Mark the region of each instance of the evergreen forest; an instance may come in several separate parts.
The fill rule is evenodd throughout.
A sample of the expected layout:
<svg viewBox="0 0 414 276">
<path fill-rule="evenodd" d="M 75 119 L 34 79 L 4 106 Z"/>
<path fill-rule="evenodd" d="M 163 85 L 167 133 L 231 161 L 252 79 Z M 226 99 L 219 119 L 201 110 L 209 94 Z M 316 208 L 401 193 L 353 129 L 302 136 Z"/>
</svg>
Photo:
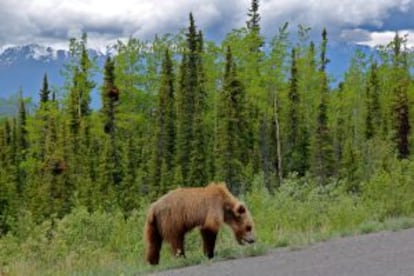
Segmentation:
<svg viewBox="0 0 414 276">
<path fill-rule="evenodd" d="M 340 81 L 332 79 L 326 71 L 330 58 L 327 54 L 329 29 L 320 30 L 320 38 L 314 41 L 310 38 L 310 28 L 302 25 L 293 28 L 287 23 L 274 29 L 274 37 L 266 38 L 261 34 L 258 1 L 252 1 L 244 26 L 230 31 L 222 41 L 207 41 L 191 12 L 187 27 L 177 33 L 156 36 L 150 41 L 131 38 L 114 46 L 116 54 L 107 57 L 104 67 L 100 68 L 88 52 L 88 38 L 86 33 L 69 41 L 71 60 L 62 70 L 66 80 L 63 88 L 53 90 L 45 73 L 39 92 L 39 101 L 29 113 L 26 99 L 20 94 L 16 117 L 0 117 L 0 271 L 31 271 L 13 266 L 18 259 L 30 263 L 39 253 L 44 263 L 50 258 L 81 259 L 83 252 L 69 246 L 76 235 L 68 225 L 79 223 L 85 226 L 77 232 L 84 237 L 72 242 L 95 248 L 86 252 L 90 256 L 100 256 L 98 248 L 102 247 L 120 258 L 142 259 L 141 245 L 143 221 L 149 203 L 173 188 L 188 186 L 203 186 L 213 181 L 225 181 L 233 193 L 250 203 L 258 229 L 268 223 L 266 232 L 262 232 L 262 242 L 278 246 L 290 241 L 273 240 L 276 234 L 299 233 L 322 228 L 331 219 L 337 219 L 332 231 L 342 231 L 370 221 L 384 222 L 389 218 L 414 216 L 413 110 L 414 95 L 413 56 L 404 36 L 398 34 L 386 45 L 377 47 L 369 56 L 357 50 Z M 100 109 L 91 109 L 91 92 L 95 89 L 100 92 Z M 104 72 L 102 82 L 92 81 L 98 71 Z M 46 249 L 55 253 L 47 255 L 38 252 Z M 136 235 L 133 239 L 117 241 L 130 235 Z M 283 228 L 283 221 L 290 221 L 289 227 Z"/>
</svg>

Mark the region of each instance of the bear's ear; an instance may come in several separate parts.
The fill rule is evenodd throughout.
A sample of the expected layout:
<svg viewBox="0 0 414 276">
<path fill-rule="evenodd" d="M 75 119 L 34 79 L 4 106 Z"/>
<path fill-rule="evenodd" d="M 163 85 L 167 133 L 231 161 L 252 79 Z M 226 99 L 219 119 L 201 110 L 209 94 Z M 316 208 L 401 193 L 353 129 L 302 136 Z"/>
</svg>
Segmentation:
<svg viewBox="0 0 414 276">
<path fill-rule="evenodd" d="M 246 209 L 244 205 L 242 204 L 241 204 L 237 207 L 236 212 L 239 214 L 244 214 L 246 211 Z"/>
</svg>

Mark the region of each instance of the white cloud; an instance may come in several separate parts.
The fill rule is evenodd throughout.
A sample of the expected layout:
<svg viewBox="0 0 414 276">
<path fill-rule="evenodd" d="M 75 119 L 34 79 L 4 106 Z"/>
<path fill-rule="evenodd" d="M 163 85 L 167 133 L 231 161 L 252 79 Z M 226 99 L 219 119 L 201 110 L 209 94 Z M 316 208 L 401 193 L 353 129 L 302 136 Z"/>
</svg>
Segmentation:
<svg viewBox="0 0 414 276">
<path fill-rule="evenodd" d="M 369 38 L 367 40 L 357 41 L 356 42 L 357 44 L 366 45 L 371 47 L 375 47 L 380 45 L 384 46 L 388 44 L 394 39 L 396 32 L 394 31 L 385 31 L 383 32 L 373 32 L 369 34 Z M 406 36 L 407 41 L 406 44 L 408 48 L 413 48 L 414 46 L 414 30 L 401 30 L 397 33 L 402 37 Z"/>
<path fill-rule="evenodd" d="M 242 2 L 238 0 L 231 0 L 223 1 L 219 0 L 205 1 L 183 0 L 120 0 L 114 1 L 102 0 L 9 0 L 4 2 L 0 0 L 0 16 L 3 20 L 0 25 L 0 46 L 9 43 L 21 43 L 42 41 L 47 38 L 52 40 L 61 39 L 67 39 L 73 36 L 78 36 L 83 31 L 90 33 L 104 34 L 107 38 L 128 37 L 132 35 L 145 39 L 150 38 L 157 33 L 177 32 L 179 29 L 187 26 L 189 12 L 193 12 L 198 26 L 204 29 L 214 26 L 219 22 L 230 25 L 234 22 L 232 13 L 237 15 L 244 11 L 249 2 Z"/>
<path fill-rule="evenodd" d="M 345 41 L 358 42 L 370 40 L 371 33 L 368 31 L 363 29 L 357 28 L 355 29 L 346 29 L 341 32 L 340 37 L 341 39 Z"/>
<path fill-rule="evenodd" d="M 295 27 L 298 23 L 320 29 L 324 27 L 335 31 L 344 28 L 353 28 L 365 25 L 380 28 L 384 27 L 385 20 L 395 12 L 403 13 L 414 7 L 414 0 L 366 0 L 362 1 L 358 0 L 315 0 L 311 1 L 295 0 L 264 0 L 262 5 L 263 23 L 268 27 L 272 25 L 276 22 L 282 23 L 287 21 L 292 22 Z M 411 19 L 408 16 L 407 20 Z"/>
<path fill-rule="evenodd" d="M 413 47 L 414 39 L 414 22 L 411 17 L 414 11 L 414 0 L 366 0 L 362 1 L 358 0 L 314 0 L 310 1 L 296 0 L 264 0 L 261 9 L 263 14 L 262 19 L 262 25 L 270 34 L 275 32 L 276 28 L 287 21 L 295 28 L 299 24 L 312 27 L 312 36 L 320 35 L 322 28 L 327 27 L 329 39 L 352 42 L 363 45 L 367 45 L 371 47 L 388 44 L 393 38 L 396 31 L 400 31 L 400 35 L 407 34 L 407 47 Z"/>
<path fill-rule="evenodd" d="M 175 32 L 188 25 L 188 13 L 193 11 L 197 26 L 211 35 L 220 37 L 234 28 L 244 26 L 248 9 L 250 5 L 250 0 L 110 0 L 0 0 L 0 47 L 9 44 L 47 43 L 56 44 L 64 44 L 72 36 L 79 36 L 82 31 L 87 31 L 90 37 L 89 42 L 99 44 L 133 35 L 143 39 L 151 39 L 155 33 L 161 34 L 169 32 Z M 344 29 L 351 30 L 367 27 L 387 30 L 387 22 L 393 14 L 398 13 L 407 16 L 406 23 L 411 22 L 410 16 L 414 9 L 414 0 L 261 0 L 260 5 L 260 12 L 262 19 L 262 29 L 265 35 L 273 34 L 282 23 L 289 21 L 294 27 L 300 23 L 309 26 L 318 31 L 323 27 L 327 27 L 330 37 L 340 38 Z M 401 26 L 402 29 L 409 29 L 409 26 Z"/>
</svg>

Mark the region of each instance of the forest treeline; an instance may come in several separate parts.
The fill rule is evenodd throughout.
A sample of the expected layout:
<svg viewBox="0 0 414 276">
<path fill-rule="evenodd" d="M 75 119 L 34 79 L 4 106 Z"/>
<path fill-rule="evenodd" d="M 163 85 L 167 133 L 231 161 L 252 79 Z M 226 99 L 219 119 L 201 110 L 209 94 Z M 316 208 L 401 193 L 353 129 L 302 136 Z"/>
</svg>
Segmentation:
<svg viewBox="0 0 414 276">
<path fill-rule="evenodd" d="M 339 85 L 335 88 L 325 69 L 330 60 L 327 55 L 328 33 L 324 29 L 318 42 L 310 41 L 309 28 L 299 25 L 295 34 L 289 33 L 288 23 L 279 27 L 272 39 L 266 39 L 261 35 L 258 1 L 254 1 L 249 11 L 246 26 L 232 31 L 219 43 L 206 40 L 190 14 L 189 27 L 173 35 L 156 36 L 151 42 L 132 38 L 116 45 L 116 54 L 107 58 L 104 68 L 99 68 L 87 50 L 87 35 L 70 40 L 71 61 L 63 69 L 67 84 L 59 90 L 52 90 L 45 74 L 36 109 L 27 113 L 24 98 L 20 97 L 18 114 L 13 118 L 0 118 L 0 235 L 12 230 L 22 212 L 30 212 L 36 222 L 66 215 L 76 206 L 85 206 L 89 211 L 121 209 L 125 215 L 152 199 L 177 186 L 201 186 L 213 180 L 226 181 L 235 194 L 249 192 L 254 176 L 261 174 L 269 191 L 276 191 L 290 176 L 312 178 L 320 187 L 335 179 L 350 193 L 359 193 L 361 184 L 377 171 L 390 169 L 388 159 L 410 160 L 413 140 L 411 126 L 414 115 L 410 110 L 413 100 L 412 54 L 407 46 L 405 38 L 398 35 L 387 46 L 379 47 L 371 57 L 357 51 Z M 99 88 L 102 105 L 98 111 L 91 108 L 91 92 Z M 97 84 L 91 79 L 98 70 L 103 70 L 103 81 Z"/>
</svg>

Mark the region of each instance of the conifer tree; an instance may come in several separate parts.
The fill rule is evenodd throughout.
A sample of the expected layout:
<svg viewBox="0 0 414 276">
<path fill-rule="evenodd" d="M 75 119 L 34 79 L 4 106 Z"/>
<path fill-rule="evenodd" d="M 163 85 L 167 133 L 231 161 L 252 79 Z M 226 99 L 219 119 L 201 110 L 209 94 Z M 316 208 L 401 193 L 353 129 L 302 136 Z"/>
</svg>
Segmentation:
<svg viewBox="0 0 414 276">
<path fill-rule="evenodd" d="M 253 32 L 260 33 L 260 15 L 258 11 L 259 11 L 259 0 L 252 0 L 251 2 L 251 6 L 248 11 L 248 15 L 249 19 L 246 23 L 248 29 Z"/>
<path fill-rule="evenodd" d="M 17 150 L 16 149 L 16 145 L 15 138 L 13 134 L 12 128 L 14 128 L 9 119 L 6 119 L 4 125 L 4 129 L 3 133 L 4 137 L 4 161 L 5 167 L 14 165 L 16 162 L 16 154 Z"/>
<path fill-rule="evenodd" d="M 7 233 L 11 228 L 10 222 L 16 219 L 16 206 L 20 201 L 16 189 L 16 184 L 18 183 L 17 174 L 18 174 L 16 162 L 16 150 L 13 132 L 11 124 L 9 119 L 7 119 L 1 124 L 0 135 L 0 206 L 0 236 Z"/>
<path fill-rule="evenodd" d="M 109 137 L 109 141 L 106 160 L 107 164 L 106 172 L 108 175 L 108 184 L 118 186 L 122 180 L 122 172 L 120 166 L 120 161 L 119 144 L 117 140 L 116 123 L 116 108 L 119 98 L 120 91 L 115 84 L 115 67 L 114 62 L 111 57 L 107 57 L 104 68 L 104 81 L 101 92 L 103 105 L 101 111 L 104 118 L 104 131 Z"/>
<path fill-rule="evenodd" d="M 102 113 L 104 117 L 104 132 L 110 136 L 111 142 L 113 142 L 115 138 L 115 106 L 119 99 L 119 89 L 115 86 L 115 82 L 114 67 L 115 69 L 114 61 L 109 57 L 107 57 L 104 68 L 104 83 L 102 89 L 101 95 L 102 101 Z"/>
<path fill-rule="evenodd" d="M 16 158 L 15 156 L 16 163 L 16 167 L 18 171 L 17 174 L 17 179 L 16 188 L 18 193 L 21 194 L 23 191 L 25 182 L 26 174 L 25 170 L 19 165 L 26 160 L 27 153 L 29 145 L 28 141 L 27 120 L 27 113 L 24 100 L 20 90 L 19 103 L 19 111 L 18 109 L 19 114 L 17 120 L 15 124 L 18 124 L 13 128 L 16 128 Z"/>
<path fill-rule="evenodd" d="M 93 64 L 89 56 L 87 48 L 87 34 L 83 33 L 80 45 L 81 54 L 80 55 L 80 69 L 79 82 L 80 88 L 79 86 L 80 108 L 81 116 L 85 116 L 90 114 L 91 110 L 90 105 L 91 99 L 90 94 L 92 89 L 96 86 L 95 82 L 91 80 L 91 71 L 93 67 Z"/>
<path fill-rule="evenodd" d="M 190 183 L 190 171 L 193 166 L 198 166 L 195 159 L 191 160 L 191 156 L 195 154 L 194 147 L 194 120 L 198 120 L 198 116 L 202 116 L 199 112 L 204 109 L 200 106 L 202 98 L 199 98 L 202 93 L 200 89 L 200 51 L 200 37 L 197 31 L 191 12 L 189 16 L 190 21 L 190 25 L 186 34 L 186 47 L 184 51 L 180 70 L 180 74 L 179 88 L 177 92 L 177 127 L 175 165 L 175 170 L 181 170 L 181 172 L 175 172 L 175 175 L 181 175 L 184 182 L 179 184 L 190 185 L 197 185 L 201 183 Z M 197 101 L 197 110 L 196 108 Z"/>
<path fill-rule="evenodd" d="M 378 68 L 377 63 L 373 61 L 370 69 L 368 82 L 366 88 L 366 115 L 365 124 L 366 122 L 365 135 L 366 139 L 371 139 L 377 134 L 379 129 L 381 129 L 381 120 L 382 118 L 379 101 L 380 86 L 378 77 L 377 72 Z"/>
<path fill-rule="evenodd" d="M 305 60 L 300 77 L 299 90 L 305 92 L 301 95 L 303 95 L 302 105 L 303 115 L 305 119 L 305 123 L 306 131 L 308 135 L 314 130 L 316 113 L 318 102 L 318 98 L 314 96 L 319 92 L 320 79 L 318 70 L 315 58 L 316 51 L 314 42 L 311 40 L 307 49 L 305 56 Z"/>
<path fill-rule="evenodd" d="M 39 95 L 40 95 L 40 101 L 38 110 L 36 112 L 36 116 L 42 126 L 39 128 L 42 128 L 38 141 L 39 145 L 39 151 L 38 158 L 44 161 L 45 155 L 46 139 L 46 135 L 48 131 L 49 123 L 50 110 L 49 109 L 48 102 L 50 101 L 55 102 L 55 93 L 52 94 L 52 99 L 49 98 L 50 90 L 48 80 L 46 72 L 43 77 L 42 87 L 41 87 Z"/>
<path fill-rule="evenodd" d="M 0 122 L 0 168 L 4 168 L 6 163 L 7 157 L 6 152 L 7 146 L 6 139 L 8 135 L 8 133 L 6 133 L 6 126 L 7 120 L 1 121 Z"/>
<path fill-rule="evenodd" d="M 69 121 L 71 132 L 72 133 L 76 136 L 78 134 L 80 126 L 81 116 L 79 99 L 78 82 L 79 70 L 77 67 L 72 70 L 74 70 L 72 79 L 73 81 L 72 87 L 70 88 L 69 97 L 68 110 L 69 108 L 69 117 L 70 115 Z"/>
<path fill-rule="evenodd" d="M 21 92 L 20 91 L 19 102 L 19 116 L 17 121 L 18 125 L 18 140 L 19 138 L 18 146 L 19 150 L 25 155 L 24 151 L 28 148 L 28 139 L 27 137 L 28 133 L 26 128 L 27 114 L 24 100 Z"/>
<path fill-rule="evenodd" d="M 264 44 L 264 40 L 260 33 L 260 23 L 259 4 L 259 0 L 252 0 L 251 2 L 251 6 L 248 11 L 248 20 L 246 23 L 249 34 L 248 39 L 249 37 L 249 46 L 251 53 L 255 53 L 260 55 L 256 58 L 262 59 L 261 52 L 261 48 Z"/>
<path fill-rule="evenodd" d="M 191 166 L 189 174 L 189 183 L 192 185 L 203 185 L 208 182 L 207 157 L 207 133 L 204 119 L 206 114 L 206 101 L 205 76 L 202 57 L 204 52 L 203 45 L 203 36 L 200 30 L 197 38 L 198 42 L 197 53 L 198 54 L 196 63 L 198 76 L 197 77 L 198 83 L 196 87 L 194 98 L 193 134 L 192 150 L 190 158 L 191 160 Z"/>
<path fill-rule="evenodd" d="M 286 169 L 291 172 L 295 171 L 300 175 L 304 175 L 307 169 L 308 155 L 308 139 L 303 117 L 300 110 L 301 106 L 301 101 L 298 86 L 298 72 L 296 51 L 293 47 L 291 55 L 291 71 L 289 83 L 288 100 L 289 100 L 288 107 L 288 119 L 287 124 L 289 127 L 287 131 L 287 145 L 286 149 L 288 155 L 286 159 L 287 160 Z"/>
<path fill-rule="evenodd" d="M 50 100 L 49 97 L 50 92 L 47 75 L 45 72 L 43 79 L 42 89 L 40 91 L 40 104 L 42 105 L 46 103 Z"/>
<path fill-rule="evenodd" d="M 250 55 L 246 61 L 251 64 L 247 65 L 253 68 L 244 68 L 247 74 L 250 74 L 247 69 L 253 70 L 254 74 L 260 75 L 260 62 L 263 61 L 264 56 L 261 49 L 264 44 L 264 39 L 260 33 L 260 23 L 259 4 L 259 0 L 251 0 L 251 6 L 248 11 L 248 21 L 246 22 L 247 28 L 247 35 L 244 42 L 248 48 L 248 50 Z M 246 76 L 249 81 L 249 83 L 253 81 L 253 78 Z M 232 45 L 229 46 L 232 47 Z"/>
<path fill-rule="evenodd" d="M 90 114 L 90 93 L 96 84 L 91 80 L 93 64 L 89 57 L 87 46 L 87 36 L 85 32 L 82 36 L 81 42 L 74 39 L 72 39 L 70 45 L 70 50 L 72 57 L 74 60 L 69 69 L 70 70 L 72 83 L 70 85 L 68 110 L 69 108 L 71 131 L 76 137 L 81 126 L 82 118 Z"/>
<path fill-rule="evenodd" d="M 237 77 L 236 68 L 230 47 L 227 48 L 225 71 L 223 83 L 223 89 L 220 93 L 218 115 L 218 136 L 216 158 L 216 178 L 222 180 L 226 181 L 232 191 L 238 193 L 244 188 L 245 184 L 243 180 L 243 169 L 245 165 L 246 135 L 246 122 L 245 91 L 243 85 Z"/>
<path fill-rule="evenodd" d="M 325 28 L 322 33 L 322 38 L 320 66 L 320 76 L 321 80 L 320 93 L 320 101 L 318 106 L 316 122 L 316 127 L 313 139 L 312 152 L 312 169 L 313 173 L 319 180 L 322 185 L 326 184 L 328 177 L 333 176 L 333 166 L 334 162 L 333 155 L 333 150 L 330 132 L 328 125 L 328 94 L 329 90 L 328 85 L 328 81 L 326 73 L 326 66 L 329 61 L 326 56 L 327 38 L 327 33 Z"/>
<path fill-rule="evenodd" d="M 397 149 L 397 154 L 400 159 L 405 159 L 409 157 L 410 151 L 409 136 L 411 127 L 410 123 L 408 91 L 410 80 L 408 69 L 408 63 L 407 50 L 402 48 L 406 42 L 397 32 L 391 45 L 393 52 L 393 66 L 392 70 L 393 78 L 393 101 L 394 99 L 393 108 L 393 116 L 394 122 L 393 126 L 394 132 L 393 136 Z"/>
<path fill-rule="evenodd" d="M 294 165 L 291 163 L 300 156 L 295 157 L 296 152 L 294 148 L 298 145 L 297 141 L 299 133 L 298 129 L 299 127 L 299 101 L 298 81 L 296 59 L 296 52 L 295 48 L 292 48 L 291 55 L 291 71 L 289 83 L 289 87 L 288 96 L 289 102 L 288 121 L 289 131 L 287 139 L 288 146 L 288 150 L 290 153 L 290 158 L 287 159 L 290 164 L 288 164 L 288 170 L 294 170 Z"/>
<path fill-rule="evenodd" d="M 85 189 L 91 185 L 91 180 L 92 174 L 90 165 L 96 154 L 91 151 L 91 135 L 92 123 L 90 102 L 91 100 L 91 93 L 96 84 L 92 81 L 94 66 L 93 62 L 89 55 L 87 48 L 87 36 L 84 32 L 80 40 L 75 39 L 71 39 L 69 48 L 71 56 L 70 62 L 66 67 L 68 72 L 66 87 L 68 93 L 66 105 L 64 107 L 66 114 L 64 122 L 67 125 L 61 126 L 60 131 L 65 131 L 65 140 L 62 151 L 64 156 L 59 158 L 65 163 L 65 180 L 57 183 L 61 186 L 56 188 L 56 191 L 61 191 L 65 201 L 62 202 L 63 210 L 67 211 L 71 208 L 75 194 L 81 197 L 86 196 L 78 191 Z M 104 152 L 103 147 L 100 152 Z M 81 202 L 82 198 L 78 198 Z"/>
<path fill-rule="evenodd" d="M 164 193 L 169 188 L 166 184 L 168 178 L 171 182 L 173 165 L 175 134 L 175 122 L 174 97 L 175 97 L 173 64 L 171 58 L 169 50 L 166 50 L 164 60 L 162 65 L 161 80 L 158 96 L 158 104 L 155 125 L 154 138 L 150 173 L 153 186 L 160 194 Z"/>
<path fill-rule="evenodd" d="M 337 167 L 340 168 L 344 161 L 343 159 L 344 155 L 344 144 L 347 137 L 348 136 L 346 131 L 345 122 L 345 118 L 348 116 L 345 111 L 344 102 L 344 84 L 342 81 L 338 86 L 336 93 L 337 105 L 334 107 L 337 112 L 337 115 L 335 119 L 333 143 L 334 153 L 335 159 L 337 163 Z"/>
<path fill-rule="evenodd" d="M 4 122 L 0 120 L 0 237 L 8 232 L 9 226 L 7 220 L 8 219 L 7 214 L 9 206 L 10 195 L 9 192 L 9 185 L 7 185 L 7 180 L 5 179 L 6 171 L 6 157 L 6 134 L 3 126 Z"/>
<path fill-rule="evenodd" d="M 320 58 L 320 72 L 325 73 L 326 71 L 326 67 L 330 60 L 326 57 L 328 39 L 327 38 L 327 32 L 325 28 L 324 28 L 322 32 L 322 40 Z"/>
<path fill-rule="evenodd" d="M 42 186 L 40 189 L 48 188 L 48 193 L 45 198 L 48 210 L 49 211 L 43 212 L 48 215 L 56 215 L 60 218 L 69 213 L 71 209 L 74 189 L 71 183 L 67 181 L 65 172 L 66 170 L 66 161 L 63 152 L 64 150 L 60 140 L 62 139 L 63 135 L 58 132 L 57 128 L 61 123 L 59 116 L 55 114 L 56 110 L 47 117 L 47 123 L 48 125 L 45 136 L 45 144 L 46 166 L 44 169 L 44 173 L 42 176 Z"/>
<path fill-rule="evenodd" d="M 175 171 L 174 175 L 180 175 L 180 180 L 183 181 L 183 166 L 188 163 L 189 158 L 187 154 L 186 147 L 188 147 L 188 141 L 191 140 L 191 121 L 189 117 L 189 97 L 187 94 L 186 84 L 187 74 L 186 63 L 187 65 L 187 54 L 184 52 L 182 56 L 180 67 L 180 71 L 177 94 L 176 101 L 176 134 L 175 157 L 175 165 L 174 167 Z"/>
</svg>

